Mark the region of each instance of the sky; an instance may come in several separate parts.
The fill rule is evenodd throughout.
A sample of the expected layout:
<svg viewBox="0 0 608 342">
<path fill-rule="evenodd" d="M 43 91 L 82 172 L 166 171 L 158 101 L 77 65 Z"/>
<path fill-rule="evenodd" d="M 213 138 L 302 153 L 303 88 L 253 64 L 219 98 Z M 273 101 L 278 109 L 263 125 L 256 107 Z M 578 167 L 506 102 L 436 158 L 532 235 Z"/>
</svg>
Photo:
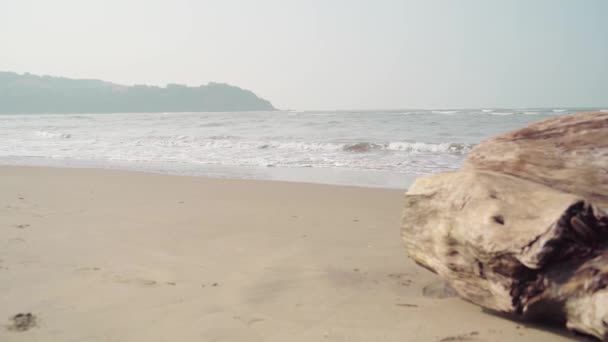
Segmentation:
<svg viewBox="0 0 608 342">
<path fill-rule="evenodd" d="M 213 81 L 228 83 L 249 89 L 283 109 L 483 108 L 492 107 L 608 107 L 608 0 L 226 0 L 37 0 L 0 0 L 0 70 L 77 78 L 95 78 L 128 85 L 137 84 L 163 85 L 177 83 L 196 86 Z"/>
</svg>

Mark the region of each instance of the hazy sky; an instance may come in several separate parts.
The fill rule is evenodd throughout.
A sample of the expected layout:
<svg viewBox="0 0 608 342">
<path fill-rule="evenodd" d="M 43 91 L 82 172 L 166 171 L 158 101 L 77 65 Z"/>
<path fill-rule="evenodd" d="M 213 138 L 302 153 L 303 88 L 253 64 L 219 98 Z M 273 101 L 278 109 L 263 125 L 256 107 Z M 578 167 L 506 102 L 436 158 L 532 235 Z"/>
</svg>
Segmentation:
<svg viewBox="0 0 608 342">
<path fill-rule="evenodd" d="M 0 0 L 0 70 L 83 78 L 96 78 L 126 84 L 153 84 L 180 83 L 198 85 L 212 81 L 224 82 L 250 89 L 280 108 L 309 109 L 343 109 L 547 106 L 608 106 L 608 0 L 447 0 L 443 1 L 423 0 L 219 0 L 212 1 L 162 0 L 131 1 L 127 0 Z"/>
</svg>

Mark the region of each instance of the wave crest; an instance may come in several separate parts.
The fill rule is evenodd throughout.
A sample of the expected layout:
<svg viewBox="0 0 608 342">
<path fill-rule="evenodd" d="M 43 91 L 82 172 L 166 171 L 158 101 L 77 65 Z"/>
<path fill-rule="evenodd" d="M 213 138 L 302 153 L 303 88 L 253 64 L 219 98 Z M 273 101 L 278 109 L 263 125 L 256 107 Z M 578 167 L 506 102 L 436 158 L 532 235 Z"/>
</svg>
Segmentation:
<svg viewBox="0 0 608 342">
<path fill-rule="evenodd" d="M 342 150 L 349 152 L 368 152 L 375 149 L 382 149 L 384 146 L 380 144 L 371 143 L 367 142 L 358 142 L 360 143 L 347 144 L 343 146 Z"/>
<path fill-rule="evenodd" d="M 42 131 L 36 131 L 35 133 L 38 137 L 47 138 L 52 138 L 67 139 L 71 138 L 71 134 L 67 133 L 56 132 Z"/>
<path fill-rule="evenodd" d="M 238 137 L 226 136 L 198 137 L 180 135 L 171 137 L 163 136 L 148 137 L 144 139 L 138 139 L 131 141 L 130 145 L 139 146 L 194 148 L 201 148 L 209 150 L 234 150 L 247 151 L 262 150 L 269 151 L 273 150 L 294 151 L 313 151 L 333 153 L 373 153 L 378 151 L 416 153 L 434 153 L 439 154 L 443 153 L 460 154 L 466 153 L 475 145 L 471 144 L 449 142 L 439 143 L 413 142 L 404 141 L 390 142 L 370 142 L 364 141 L 344 143 L 334 142 L 316 142 L 268 140 L 258 140 L 248 141 Z"/>
<path fill-rule="evenodd" d="M 398 151 L 403 152 L 426 153 L 466 153 L 474 146 L 470 144 L 452 143 L 436 143 L 414 142 L 392 142 L 384 144 L 365 142 L 358 142 L 360 143 L 347 144 L 343 146 L 342 150 L 349 152 L 364 153 L 376 150 Z"/>
<path fill-rule="evenodd" d="M 469 151 L 473 146 L 472 144 L 454 143 L 440 143 L 410 142 L 392 142 L 387 145 L 386 149 L 396 151 L 424 152 L 443 153 L 441 152 L 456 153 L 465 153 Z"/>
</svg>

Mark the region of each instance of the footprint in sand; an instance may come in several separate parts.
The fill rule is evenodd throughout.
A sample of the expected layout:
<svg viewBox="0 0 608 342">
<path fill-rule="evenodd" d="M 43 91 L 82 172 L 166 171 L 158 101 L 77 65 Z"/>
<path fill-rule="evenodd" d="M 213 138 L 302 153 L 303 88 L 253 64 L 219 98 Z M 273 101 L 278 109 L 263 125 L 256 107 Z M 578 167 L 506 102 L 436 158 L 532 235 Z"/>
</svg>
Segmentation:
<svg viewBox="0 0 608 342">
<path fill-rule="evenodd" d="M 233 319 L 236 320 L 240 321 L 250 327 L 251 326 L 257 323 L 260 323 L 266 320 L 264 318 L 254 317 L 253 317 L 249 319 L 239 316 L 233 316 Z"/>
<path fill-rule="evenodd" d="M 446 342 L 467 341 L 482 341 L 476 337 L 480 334 L 476 331 L 474 331 L 469 333 L 453 336 L 448 336 L 438 341 L 440 342 Z"/>
<path fill-rule="evenodd" d="M 28 330 L 33 327 L 37 327 L 37 317 L 30 313 L 20 313 L 15 315 L 10 318 L 10 323 L 7 327 L 7 330 L 12 331 L 19 332 L 23 332 Z"/>
<path fill-rule="evenodd" d="M 76 273 L 88 273 L 98 271 L 102 270 L 98 267 L 80 267 L 75 270 Z"/>
<path fill-rule="evenodd" d="M 128 281 L 129 282 L 139 286 L 145 287 L 149 287 L 157 285 L 157 281 L 149 279 L 140 278 L 136 278 Z"/>
<path fill-rule="evenodd" d="M 399 281 L 399 285 L 403 286 L 408 287 L 413 284 L 413 281 L 410 279 L 404 278 L 410 275 L 406 273 L 392 273 L 387 276 L 390 278 Z"/>
<path fill-rule="evenodd" d="M 389 276 L 387 277 L 394 279 L 399 279 L 403 278 L 407 276 L 409 276 L 409 274 L 405 273 L 392 273 L 387 275 Z"/>
<path fill-rule="evenodd" d="M 211 284 L 208 286 L 215 287 L 220 286 L 218 285 L 220 284 L 216 282 Z M 203 288 L 207 286 L 206 284 L 201 284 L 201 288 L 202 286 Z"/>
<path fill-rule="evenodd" d="M 261 318 L 254 318 L 250 319 L 247 323 L 248 326 L 250 326 L 256 323 L 257 323 L 265 321 L 265 319 Z"/>
<path fill-rule="evenodd" d="M 112 278 L 113 281 L 118 283 L 125 284 L 134 285 L 142 287 L 152 287 L 157 285 L 158 283 L 157 281 L 150 279 L 143 278 L 139 277 L 132 277 L 120 275 L 117 275 Z"/>
</svg>

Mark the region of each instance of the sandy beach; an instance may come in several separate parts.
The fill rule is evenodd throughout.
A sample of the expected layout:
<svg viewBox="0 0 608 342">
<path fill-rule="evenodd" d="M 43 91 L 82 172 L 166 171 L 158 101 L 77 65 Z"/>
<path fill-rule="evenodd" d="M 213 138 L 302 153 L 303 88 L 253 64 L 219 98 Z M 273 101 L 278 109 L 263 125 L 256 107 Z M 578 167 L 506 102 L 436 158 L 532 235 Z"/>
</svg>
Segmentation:
<svg viewBox="0 0 608 342">
<path fill-rule="evenodd" d="M 573 338 L 569 333 L 503 319 L 459 299 L 423 295 L 425 286 L 438 283 L 437 277 L 408 260 L 398 232 L 404 191 L 262 181 L 227 180 L 109 170 L 9 167 L 0 168 L 0 341 L 421 341 L 567 341 Z M 10 318 L 19 313 L 36 315 L 36 325 L 23 332 L 11 329 Z"/>
</svg>

